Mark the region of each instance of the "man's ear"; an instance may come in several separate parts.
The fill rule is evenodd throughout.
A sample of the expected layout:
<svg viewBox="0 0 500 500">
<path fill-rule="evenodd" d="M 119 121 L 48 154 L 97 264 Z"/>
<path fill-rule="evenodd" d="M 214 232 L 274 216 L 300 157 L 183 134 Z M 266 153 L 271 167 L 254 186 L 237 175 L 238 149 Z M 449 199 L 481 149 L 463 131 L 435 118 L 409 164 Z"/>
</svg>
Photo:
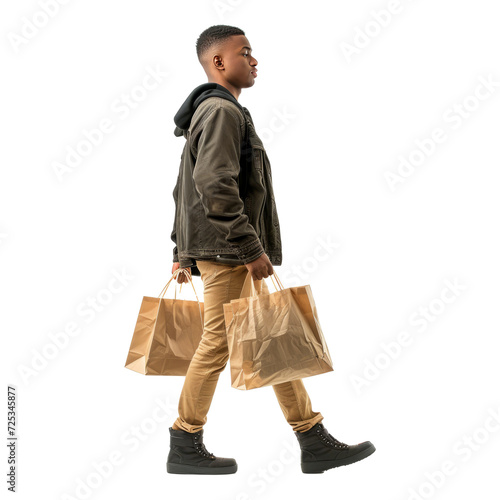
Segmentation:
<svg viewBox="0 0 500 500">
<path fill-rule="evenodd" d="M 217 55 L 213 57 L 213 63 L 214 67 L 218 70 L 223 70 L 224 68 L 224 63 L 221 57 Z"/>
</svg>

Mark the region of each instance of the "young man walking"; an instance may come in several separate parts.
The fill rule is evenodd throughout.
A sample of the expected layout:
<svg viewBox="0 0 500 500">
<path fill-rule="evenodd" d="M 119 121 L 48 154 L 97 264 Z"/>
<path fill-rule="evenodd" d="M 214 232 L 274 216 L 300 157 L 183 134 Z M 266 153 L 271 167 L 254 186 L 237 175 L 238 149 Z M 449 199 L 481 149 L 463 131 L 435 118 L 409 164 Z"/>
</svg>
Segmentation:
<svg viewBox="0 0 500 500">
<path fill-rule="evenodd" d="M 176 186 L 173 192 L 175 203 L 175 219 L 171 237 L 174 243 L 172 273 L 180 267 L 192 275 L 200 276 L 204 285 L 204 332 L 188 369 L 179 402 L 179 415 L 170 429 L 170 450 L 167 461 L 167 472 L 182 474 L 229 474 L 237 471 L 237 462 L 232 458 L 217 457 L 207 450 L 203 442 L 203 429 L 220 374 L 226 366 L 229 356 L 223 310 L 223 304 L 239 297 L 247 274 L 257 281 L 255 288 L 269 292 L 264 279 L 273 274 L 273 265 L 282 265 L 282 253 L 279 221 L 273 192 L 271 166 L 262 142 L 256 133 L 251 114 L 237 102 L 242 89 L 252 87 L 257 77 L 257 61 L 253 55 L 250 43 L 241 29 L 223 24 L 207 28 L 199 37 L 196 46 L 198 58 L 208 78 L 208 82 L 195 88 L 183 103 L 174 118 L 176 135 L 186 139 Z M 320 472 L 359 461 L 373 453 L 376 448 L 368 441 L 350 446 L 335 439 L 322 424 L 323 415 L 314 411 L 303 383 L 300 379 L 272 386 L 285 418 L 295 433 L 301 448 L 301 468 L 304 473 Z M 187 282 L 187 276 L 181 272 L 176 280 L 180 283 Z"/>
</svg>

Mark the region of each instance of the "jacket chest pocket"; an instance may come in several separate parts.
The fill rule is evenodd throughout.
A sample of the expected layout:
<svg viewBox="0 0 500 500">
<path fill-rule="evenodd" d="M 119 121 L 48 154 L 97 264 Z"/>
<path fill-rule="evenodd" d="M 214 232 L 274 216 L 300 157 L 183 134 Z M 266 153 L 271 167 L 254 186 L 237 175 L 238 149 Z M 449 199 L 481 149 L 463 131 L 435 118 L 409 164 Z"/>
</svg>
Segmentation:
<svg viewBox="0 0 500 500">
<path fill-rule="evenodd" d="M 265 158 L 266 154 L 264 146 L 262 142 L 255 132 L 250 123 L 249 138 L 249 142 L 252 149 L 252 170 L 249 176 L 249 185 L 251 194 L 247 199 L 248 206 L 251 220 L 255 227 L 258 235 L 263 237 L 264 225 L 263 216 L 265 208 L 268 189 L 268 183 L 266 180 L 266 175 Z"/>
<path fill-rule="evenodd" d="M 258 173 L 260 178 L 262 178 L 263 172 L 263 158 L 265 151 L 264 145 L 261 140 L 258 136 L 252 124 L 249 121 L 248 126 L 249 130 L 248 131 L 249 136 L 248 137 L 250 145 L 252 149 L 253 155 L 253 164 Z"/>
</svg>

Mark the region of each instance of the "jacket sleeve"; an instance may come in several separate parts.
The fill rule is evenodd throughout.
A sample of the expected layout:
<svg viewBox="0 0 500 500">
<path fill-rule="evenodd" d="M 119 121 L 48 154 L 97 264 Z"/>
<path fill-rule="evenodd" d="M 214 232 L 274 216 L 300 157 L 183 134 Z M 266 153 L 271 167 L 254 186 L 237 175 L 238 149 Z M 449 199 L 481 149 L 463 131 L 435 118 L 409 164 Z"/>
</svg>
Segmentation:
<svg viewBox="0 0 500 500">
<path fill-rule="evenodd" d="M 196 159 L 193 175 L 195 187 L 199 195 L 207 219 L 233 248 L 236 255 L 241 259 L 243 264 L 253 261 L 263 254 L 264 250 L 254 228 L 250 223 L 248 217 L 244 212 L 244 204 L 239 195 L 238 177 L 240 169 L 240 155 L 242 139 L 242 134 L 238 117 L 230 110 L 222 106 L 214 108 L 203 122 L 196 144 Z"/>
<path fill-rule="evenodd" d="M 171 238 L 175 245 L 173 249 L 173 262 L 179 262 L 178 254 L 178 250 L 176 242 L 176 237 L 175 228 L 174 228 L 171 235 Z"/>
<path fill-rule="evenodd" d="M 175 207 L 175 214 L 172 232 L 171 233 L 171 239 L 175 245 L 173 252 L 173 262 L 179 262 L 178 253 L 176 229 L 177 215 L 178 194 L 179 186 L 179 178 L 178 178 L 174 189 L 172 194 L 174 199 Z"/>
</svg>

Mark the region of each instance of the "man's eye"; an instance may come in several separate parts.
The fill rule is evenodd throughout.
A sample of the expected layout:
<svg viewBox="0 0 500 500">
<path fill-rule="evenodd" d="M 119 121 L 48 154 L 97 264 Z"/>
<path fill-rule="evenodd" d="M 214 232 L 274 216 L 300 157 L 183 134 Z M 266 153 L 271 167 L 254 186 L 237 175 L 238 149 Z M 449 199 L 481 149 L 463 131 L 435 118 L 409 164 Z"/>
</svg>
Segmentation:
<svg viewBox="0 0 500 500">
<path fill-rule="evenodd" d="M 245 56 L 250 55 L 248 53 L 244 53 L 246 54 L 242 54 Z"/>
</svg>

